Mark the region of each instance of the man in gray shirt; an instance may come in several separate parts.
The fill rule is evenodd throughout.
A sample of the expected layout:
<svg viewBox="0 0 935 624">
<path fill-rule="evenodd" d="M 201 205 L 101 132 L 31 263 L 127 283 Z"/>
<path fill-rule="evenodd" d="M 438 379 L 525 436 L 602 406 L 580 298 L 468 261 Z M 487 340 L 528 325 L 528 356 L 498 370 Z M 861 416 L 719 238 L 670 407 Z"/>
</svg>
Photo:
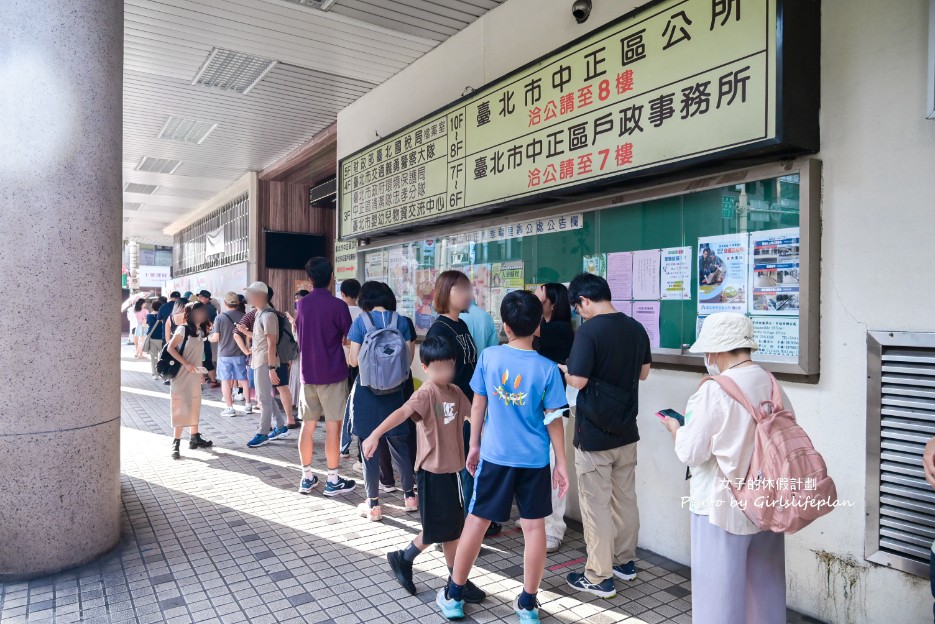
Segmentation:
<svg viewBox="0 0 935 624">
<path fill-rule="evenodd" d="M 249 352 L 242 349 L 235 339 L 235 325 L 240 322 L 244 315 L 239 309 L 239 298 L 235 292 L 228 292 L 224 297 L 225 311 L 217 315 L 209 341 L 218 343 L 217 377 L 222 385 L 223 398 L 227 407 L 220 413 L 224 416 L 236 416 L 233 404 L 233 390 L 235 386 L 239 385 L 243 391 L 245 397 L 249 396 L 249 390 L 246 366 L 246 358 Z M 245 409 L 245 414 L 252 414 L 252 407 L 247 403 Z"/>
<path fill-rule="evenodd" d="M 286 418 L 279 406 L 273 398 L 273 387 L 279 385 L 280 381 L 276 368 L 280 365 L 277 351 L 280 317 L 270 303 L 272 291 L 264 282 L 255 282 L 245 289 L 247 300 L 257 311 L 253 332 L 251 366 L 254 372 L 257 399 L 261 410 L 259 427 L 256 434 L 247 444 L 250 449 L 265 445 L 271 440 L 289 437 L 290 432 L 286 424 Z M 276 426 L 271 430 L 274 415 Z"/>
</svg>

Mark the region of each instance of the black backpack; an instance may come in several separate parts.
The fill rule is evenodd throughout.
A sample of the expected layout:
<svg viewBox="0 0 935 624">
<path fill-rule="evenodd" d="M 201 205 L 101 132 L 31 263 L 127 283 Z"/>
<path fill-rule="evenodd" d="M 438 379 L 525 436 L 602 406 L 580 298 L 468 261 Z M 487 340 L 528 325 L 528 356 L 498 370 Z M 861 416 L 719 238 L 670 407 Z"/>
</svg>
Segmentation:
<svg viewBox="0 0 935 624">
<path fill-rule="evenodd" d="M 156 365 L 156 371 L 162 379 L 168 381 L 175 378 L 181 368 L 181 363 L 170 354 L 168 349 L 172 338 L 165 343 L 161 351 L 159 359 Z M 186 328 L 182 343 L 179 352 L 183 354 L 185 349 L 188 337 L 188 330 Z"/>
</svg>

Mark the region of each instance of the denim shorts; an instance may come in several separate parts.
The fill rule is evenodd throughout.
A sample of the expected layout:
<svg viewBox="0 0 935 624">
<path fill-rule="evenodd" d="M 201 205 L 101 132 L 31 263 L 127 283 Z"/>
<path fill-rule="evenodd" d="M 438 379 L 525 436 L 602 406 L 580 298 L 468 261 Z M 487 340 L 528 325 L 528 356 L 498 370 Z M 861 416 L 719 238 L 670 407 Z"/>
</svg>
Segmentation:
<svg viewBox="0 0 935 624">
<path fill-rule="evenodd" d="M 246 356 L 231 356 L 229 357 L 220 357 L 217 366 L 217 378 L 220 380 L 226 380 L 241 381 L 247 379 Z"/>
</svg>

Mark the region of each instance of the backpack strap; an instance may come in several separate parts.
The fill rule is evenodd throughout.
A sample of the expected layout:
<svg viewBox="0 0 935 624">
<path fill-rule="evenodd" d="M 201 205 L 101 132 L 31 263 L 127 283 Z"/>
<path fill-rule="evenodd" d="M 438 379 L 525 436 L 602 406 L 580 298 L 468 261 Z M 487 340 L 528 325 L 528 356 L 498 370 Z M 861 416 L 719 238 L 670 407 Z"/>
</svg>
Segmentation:
<svg viewBox="0 0 935 624">
<path fill-rule="evenodd" d="M 397 312 L 393 311 L 392 310 L 387 327 L 398 330 L 398 316 Z"/>
<path fill-rule="evenodd" d="M 368 334 L 372 332 L 376 329 L 369 312 L 365 312 L 361 314 L 361 317 L 365 326 L 366 333 Z"/>
<path fill-rule="evenodd" d="M 773 411 L 777 412 L 784 411 L 783 400 L 783 395 L 777 380 L 771 373 L 768 373 L 771 379 L 772 385 L 772 397 Z"/>
<path fill-rule="evenodd" d="M 718 384 L 725 393 L 734 400 L 742 405 L 751 415 L 755 422 L 759 423 L 759 413 L 753 406 L 745 394 L 736 383 L 735 381 L 724 375 L 707 376 L 703 379 L 702 384 L 708 381 L 712 381 Z"/>
</svg>

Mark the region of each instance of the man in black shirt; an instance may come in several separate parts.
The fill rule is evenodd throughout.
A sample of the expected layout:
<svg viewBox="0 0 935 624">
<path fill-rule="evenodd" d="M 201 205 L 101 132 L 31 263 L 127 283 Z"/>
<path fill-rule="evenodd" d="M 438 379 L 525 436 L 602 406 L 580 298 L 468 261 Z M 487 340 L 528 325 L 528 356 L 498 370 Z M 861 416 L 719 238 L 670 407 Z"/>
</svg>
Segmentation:
<svg viewBox="0 0 935 624">
<path fill-rule="evenodd" d="M 561 366 L 567 384 L 580 390 L 576 411 L 574 441 L 580 505 L 588 556 L 584 573 L 570 573 L 567 579 L 571 587 L 606 598 L 616 595 L 614 579 L 631 580 L 636 577 L 635 559 L 639 525 L 639 519 L 635 488 L 636 443 L 639 439 L 637 424 L 639 382 L 648 378 L 651 362 L 650 342 L 643 325 L 612 307 L 610 289 L 605 279 L 585 272 L 574 279 L 569 286 L 569 302 L 586 321 L 576 333 L 567 366 Z"/>
</svg>

